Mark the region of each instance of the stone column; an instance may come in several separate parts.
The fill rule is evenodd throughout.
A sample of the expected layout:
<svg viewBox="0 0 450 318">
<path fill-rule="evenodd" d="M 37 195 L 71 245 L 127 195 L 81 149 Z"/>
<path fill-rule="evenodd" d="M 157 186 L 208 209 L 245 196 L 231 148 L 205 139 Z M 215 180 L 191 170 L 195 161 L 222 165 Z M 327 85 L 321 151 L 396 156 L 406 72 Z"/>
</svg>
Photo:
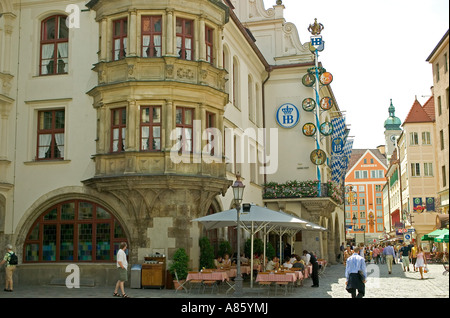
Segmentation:
<svg viewBox="0 0 450 318">
<path fill-rule="evenodd" d="M 176 47 L 175 43 L 176 39 L 176 36 L 174 28 L 173 9 L 169 8 L 167 9 L 166 10 L 166 26 L 165 24 L 166 30 L 166 55 L 172 56 L 176 56 L 176 52 L 175 51 Z"/>
<path fill-rule="evenodd" d="M 14 14 L 10 13 L 4 13 L 2 17 L 4 20 L 4 38 L 5 50 L 2 52 L 4 53 L 3 60 L 3 72 L 7 74 L 10 74 L 11 68 L 11 54 L 12 48 L 11 44 L 12 42 L 13 24 L 13 20 L 14 20 L 16 16 Z M 1 58 L 1 53 L 0 56 Z"/>
<path fill-rule="evenodd" d="M 106 62 L 107 60 L 107 35 L 108 37 L 107 30 L 108 26 L 107 19 L 106 20 L 105 18 L 101 20 L 100 25 L 100 54 L 99 58 L 100 62 Z"/>
<path fill-rule="evenodd" d="M 127 56 L 137 56 L 137 14 L 136 10 L 130 12 L 130 18 L 128 38 L 128 44 L 127 42 L 128 49 Z"/>
<path fill-rule="evenodd" d="M 196 38 L 197 38 L 195 42 L 198 43 L 198 51 L 199 51 L 196 57 L 198 57 L 198 60 L 202 61 L 206 61 L 206 53 L 205 32 L 205 19 L 203 15 L 201 15 L 199 21 L 198 26 L 198 30 Z"/>
</svg>

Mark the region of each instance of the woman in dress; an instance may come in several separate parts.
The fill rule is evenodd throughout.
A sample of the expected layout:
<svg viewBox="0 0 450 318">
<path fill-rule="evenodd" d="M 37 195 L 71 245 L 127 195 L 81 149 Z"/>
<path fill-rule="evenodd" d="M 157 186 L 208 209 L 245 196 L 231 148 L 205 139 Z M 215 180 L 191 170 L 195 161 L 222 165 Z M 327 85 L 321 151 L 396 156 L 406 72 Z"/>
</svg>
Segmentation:
<svg viewBox="0 0 450 318">
<path fill-rule="evenodd" d="M 426 259 L 425 254 L 421 246 L 418 246 L 417 248 L 416 261 L 415 267 L 418 268 L 421 276 L 421 279 L 423 279 L 423 274 L 424 268 L 426 265 Z"/>
</svg>

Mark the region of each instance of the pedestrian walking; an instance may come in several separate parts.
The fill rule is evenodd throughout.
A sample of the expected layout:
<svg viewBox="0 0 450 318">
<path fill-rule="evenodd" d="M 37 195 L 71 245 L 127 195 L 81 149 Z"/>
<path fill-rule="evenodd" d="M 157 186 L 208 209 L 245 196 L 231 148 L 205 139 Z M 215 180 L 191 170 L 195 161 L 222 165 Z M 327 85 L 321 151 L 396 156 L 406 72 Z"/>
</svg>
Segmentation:
<svg viewBox="0 0 450 318">
<path fill-rule="evenodd" d="M 417 251 L 417 253 L 416 258 L 417 256 L 416 263 L 416 268 L 418 268 L 421 276 L 421 279 L 423 279 L 423 275 L 424 269 L 426 266 L 427 265 L 426 260 L 425 254 L 421 246 L 418 246 Z"/>
<path fill-rule="evenodd" d="M 410 247 L 405 243 L 407 242 L 403 242 L 403 246 L 400 248 L 400 252 L 402 260 L 403 271 L 406 272 L 406 270 L 410 270 L 409 266 L 410 252 Z"/>
<path fill-rule="evenodd" d="M 379 246 L 375 246 L 372 252 L 372 257 L 374 261 L 375 264 L 378 264 L 379 262 L 379 257 L 380 251 L 378 247 Z"/>
<path fill-rule="evenodd" d="M 121 242 L 120 244 L 120 248 L 116 256 L 117 260 L 116 263 L 119 277 L 117 282 L 115 288 L 113 296 L 128 298 L 129 296 L 125 293 L 124 288 L 124 283 L 129 280 L 128 279 L 128 274 L 127 270 L 128 264 L 126 254 L 125 252 L 127 248 L 127 243 L 125 242 Z M 121 296 L 118 292 L 119 288 L 120 288 L 122 294 Z"/>
<path fill-rule="evenodd" d="M 360 248 L 356 247 L 353 254 L 347 260 L 345 275 L 346 277 L 346 289 L 352 296 L 352 298 L 360 298 L 364 297 L 365 293 L 365 286 L 367 275 L 366 265 L 364 258 L 359 255 Z M 358 294 L 355 292 L 358 291 Z"/>
<path fill-rule="evenodd" d="M 344 260 L 344 256 L 345 246 L 343 241 L 340 247 L 340 261 L 341 263 L 345 263 Z"/>
<path fill-rule="evenodd" d="M 8 292 L 12 292 L 13 290 L 13 275 L 16 268 L 17 261 L 13 261 L 14 259 L 17 260 L 17 257 L 13 257 L 15 256 L 11 243 L 6 246 L 6 253 L 3 259 L 0 263 L 0 265 L 6 264 L 5 275 L 5 287 L 4 291 Z"/>
<path fill-rule="evenodd" d="M 317 259 L 313 253 L 305 250 L 303 252 L 304 257 L 305 256 L 309 255 L 309 262 L 311 263 L 312 267 L 312 277 L 313 285 L 310 287 L 319 287 L 319 282 L 318 271 L 319 267 Z"/>
<path fill-rule="evenodd" d="M 383 255 L 385 256 L 386 262 L 388 269 L 389 274 L 392 274 L 392 266 L 394 259 L 396 256 L 394 249 L 389 242 L 388 242 L 386 247 L 383 250 Z"/>
<path fill-rule="evenodd" d="M 416 265 L 417 253 L 417 244 L 414 244 L 411 249 L 411 255 L 410 253 L 411 258 L 411 262 L 413 265 L 413 269 L 415 273 L 417 270 L 415 263 Z"/>
</svg>

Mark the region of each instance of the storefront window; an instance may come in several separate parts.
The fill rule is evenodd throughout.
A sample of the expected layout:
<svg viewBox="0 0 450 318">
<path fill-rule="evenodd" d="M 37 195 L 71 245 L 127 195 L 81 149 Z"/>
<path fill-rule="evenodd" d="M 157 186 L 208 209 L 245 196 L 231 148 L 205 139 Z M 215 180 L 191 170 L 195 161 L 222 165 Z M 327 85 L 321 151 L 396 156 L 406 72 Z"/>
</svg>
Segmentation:
<svg viewBox="0 0 450 318">
<path fill-rule="evenodd" d="M 42 214 L 35 222 L 28 234 L 24 246 L 24 262 L 65 262 L 69 261 L 94 262 L 113 262 L 115 259 L 115 254 L 118 249 L 120 242 L 127 241 L 123 228 L 117 220 L 104 208 L 92 202 L 77 200 L 61 203 L 52 207 Z"/>
</svg>

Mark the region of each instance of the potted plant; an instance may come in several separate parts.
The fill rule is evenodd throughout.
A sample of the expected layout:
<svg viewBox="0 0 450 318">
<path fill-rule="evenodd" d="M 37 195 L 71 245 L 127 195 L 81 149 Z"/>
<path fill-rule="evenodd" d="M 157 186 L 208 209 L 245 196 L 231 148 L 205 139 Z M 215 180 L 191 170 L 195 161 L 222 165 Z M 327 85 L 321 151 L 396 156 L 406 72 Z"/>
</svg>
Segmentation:
<svg viewBox="0 0 450 318">
<path fill-rule="evenodd" d="M 182 283 L 186 280 L 188 273 L 188 266 L 189 258 L 184 248 L 179 248 L 174 254 L 172 263 L 169 268 L 169 270 L 175 279 L 174 280 L 174 286 L 176 290 L 177 290 Z M 175 273 L 176 271 L 176 275 L 175 277 Z"/>
<path fill-rule="evenodd" d="M 214 250 L 210 243 L 208 238 L 207 237 L 203 237 L 199 240 L 200 250 L 200 268 L 214 268 Z"/>
</svg>

